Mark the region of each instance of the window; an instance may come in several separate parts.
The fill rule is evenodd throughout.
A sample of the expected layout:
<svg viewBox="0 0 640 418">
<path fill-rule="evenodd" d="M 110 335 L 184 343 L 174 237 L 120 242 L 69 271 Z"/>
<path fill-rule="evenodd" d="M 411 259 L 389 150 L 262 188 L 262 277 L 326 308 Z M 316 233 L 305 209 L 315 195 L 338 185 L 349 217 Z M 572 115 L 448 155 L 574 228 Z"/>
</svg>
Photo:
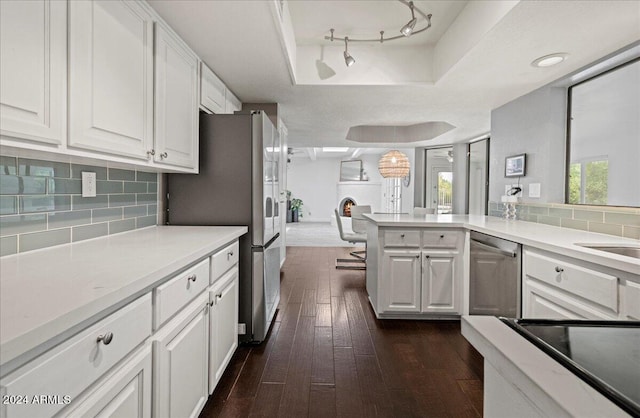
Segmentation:
<svg viewBox="0 0 640 418">
<path fill-rule="evenodd" d="M 568 150 L 566 192 L 566 203 L 573 204 L 625 206 L 640 207 L 640 139 L 640 57 L 587 79 L 569 88 Z"/>
</svg>

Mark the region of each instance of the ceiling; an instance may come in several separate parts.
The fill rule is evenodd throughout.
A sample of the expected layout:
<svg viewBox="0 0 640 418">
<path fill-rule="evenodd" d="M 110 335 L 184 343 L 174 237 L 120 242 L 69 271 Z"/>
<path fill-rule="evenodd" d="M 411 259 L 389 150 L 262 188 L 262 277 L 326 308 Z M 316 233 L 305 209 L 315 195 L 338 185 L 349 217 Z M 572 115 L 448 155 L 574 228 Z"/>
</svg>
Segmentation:
<svg viewBox="0 0 640 418">
<path fill-rule="evenodd" d="M 420 1 L 415 3 L 426 13 L 433 13 L 432 28 L 405 43 L 401 40 L 386 43 L 382 46 L 350 45 L 349 49 L 357 63 L 348 68 L 341 62 L 343 45 L 333 46 L 322 39 L 330 28 L 361 33 L 399 28 L 410 18 L 407 7 L 395 1 L 293 1 L 285 3 L 285 21 L 280 21 L 275 0 L 249 1 L 149 0 L 151 5 L 216 73 L 243 102 L 280 103 L 279 112 L 288 129 L 290 147 L 344 146 L 397 147 L 393 142 L 355 143 L 345 139 L 350 127 L 362 125 L 403 126 L 429 122 L 445 122 L 456 127 L 435 138 L 401 146 L 430 146 L 465 141 L 489 132 L 491 110 L 580 68 L 612 52 L 640 39 L 640 1 L 559 0 L 553 1 Z M 529 64 L 536 58 L 555 52 L 570 53 L 565 62 L 550 68 L 534 68 Z M 325 60 L 337 74 L 328 80 L 318 80 L 313 61 Z M 281 22 L 293 32 L 294 42 L 287 41 Z M 318 58 L 311 55 L 314 48 L 323 54 Z"/>
</svg>

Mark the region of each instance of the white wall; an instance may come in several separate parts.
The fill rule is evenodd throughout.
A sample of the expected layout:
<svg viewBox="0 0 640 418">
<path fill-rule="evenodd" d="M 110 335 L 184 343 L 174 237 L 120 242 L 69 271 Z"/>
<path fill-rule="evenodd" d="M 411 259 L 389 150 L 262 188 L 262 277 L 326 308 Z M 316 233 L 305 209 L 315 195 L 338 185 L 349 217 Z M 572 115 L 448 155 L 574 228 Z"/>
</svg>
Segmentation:
<svg viewBox="0 0 640 418">
<path fill-rule="evenodd" d="M 288 188 L 292 193 L 292 197 L 303 199 L 303 222 L 330 222 L 336 203 L 337 184 L 339 180 L 340 163 L 344 158 L 319 158 L 313 161 L 308 158 L 295 156 L 288 165 L 288 172 L 287 176 Z M 385 187 L 385 179 L 379 174 L 377 166 L 381 156 L 386 150 L 382 149 L 379 154 L 364 154 L 359 157 L 363 162 L 363 169 L 367 173 L 370 182 L 376 182 L 381 184 L 381 192 L 378 207 L 383 208 L 383 195 Z M 407 187 L 402 186 L 402 212 L 410 212 L 413 206 L 413 183 Z M 409 159 L 412 168 L 411 173 L 411 184 L 414 180 L 414 149 L 398 149 L 406 154 Z"/>
</svg>

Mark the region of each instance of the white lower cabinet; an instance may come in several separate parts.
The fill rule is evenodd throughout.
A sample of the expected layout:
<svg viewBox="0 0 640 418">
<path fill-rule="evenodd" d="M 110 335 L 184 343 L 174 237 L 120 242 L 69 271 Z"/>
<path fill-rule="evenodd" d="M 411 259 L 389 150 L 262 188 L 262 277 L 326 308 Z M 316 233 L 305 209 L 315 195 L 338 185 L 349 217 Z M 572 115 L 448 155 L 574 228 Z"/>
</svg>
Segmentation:
<svg viewBox="0 0 640 418">
<path fill-rule="evenodd" d="M 369 247 L 373 250 L 368 252 L 367 286 L 373 286 L 377 289 L 369 293 L 373 307 L 379 317 L 410 318 L 427 318 L 441 315 L 446 316 L 461 315 L 462 254 L 464 249 L 465 233 L 457 229 L 405 228 L 382 228 L 378 230 L 369 228 L 368 233 L 372 234 L 373 243 Z"/>
<path fill-rule="evenodd" d="M 211 286 L 209 293 L 210 315 L 209 373 L 209 394 L 213 392 L 232 357 L 238 345 L 238 334 L 237 330 L 238 322 L 239 281 L 238 268 L 234 267 Z"/>
<path fill-rule="evenodd" d="M 153 374 L 153 416 L 158 418 L 167 417 L 197 417 L 208 398 L 208 374 L 209 306 L 208 294 L 204 292 L 179 314 L 156 333 L 153 338 L 154 369 Z"/>
<path fill-rule="evenodd" d="M 612 272 L 598 269 L 588 263 L 578 260 L 560 256 L 532 248 L 524 248 L 523 253 L 523 275 L 522 292 L 523 318 L 592 319 L 617 319 L 619 315 L 619 279 Z"/>
<path fill-rule="evenodd" d="M 563 319 L 617 319 L 616 315 L 608 315 L 596 309 L 577 298 L 566 293 L 527 278 L 525 278 L 523 285 L 523 318 Z"/>
<path fill-rule="evenodd" d="M 458 281 L 456 280 L 457 270 L 460 265 L 458 254 L 443 254 L 435 253 L 433 254 L 423 254 L 422 259 L 422 284 L 421 307 L 421 312 L 430 312 L 459 313 L 459 296 Z"/>
<path fill-rule="evenodd" d="M 74 401 L 79 405 L 68 411 L 63 411 L 62 416 L 82 418 L 86 417 L 117 418 L 121 417 L 134 418 L 151 418 L 151 400 L 152 352 L 150 344 L 146 344 L 124 364 L 106 376 L 96 389 L 81 398 Z"/>
<path fill-rule="evenodd" d="M 383 308 L 383 312 L 420 312 L 421 266 L 421 252 L 417 250 L 384 250 L 382 264 L 383 262 L 382 275 L 385 280 L 385 291 L 381 293 Z"/>
<path fill-rule="evenodd" d="M 14 399 L 26 396 L 30 398 L 27 403 L 14 402 L 0 405 L 0 416 L 10 418 L 23 417 L 27 418 L 53 416 L 68 404 L 83 394 L 115 366 L 128 357 L 130 353 L 144 342 L 151 334 L 151 296 L 146 294 L 55 347 L 0 380 L 0 393 Z M 33 400 L 34 395 L 44 395 L 56 401 L 37 402 Z"/>
</svg>

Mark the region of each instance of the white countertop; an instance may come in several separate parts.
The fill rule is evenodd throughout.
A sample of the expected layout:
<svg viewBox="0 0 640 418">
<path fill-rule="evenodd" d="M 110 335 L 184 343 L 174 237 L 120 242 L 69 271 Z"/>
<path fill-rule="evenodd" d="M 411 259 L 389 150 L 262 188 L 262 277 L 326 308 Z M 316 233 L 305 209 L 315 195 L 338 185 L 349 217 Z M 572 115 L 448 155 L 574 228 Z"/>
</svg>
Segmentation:
<svg viewBox="0 0 640 418">
<path fill-rule="evenodd" d="M 105 237 L 3 257 L 0 262 L 0 365 L 6 363 L 95 316 L 123 305 L 148 290 L 159 282 L 181 269 L 208 255 L 247 232 L 247 226 L 214 227 L 157 226 Z"/>
<path fill-rule="evenodd" d="M 595 263 L 604 266 L 640 275 L 640 259 L 615 254 L 579 246 L 575 243 L 627 245 L 636 246 L 640 245 L 640 241 L 632 239 L 530 222 L 513 220 L 509 221 L 495 217 L 464 215 L 424 215 L 418 216 L 403 214 L 363 214 L 367 218 L 381 227 L 458 227 L 476 231 L 545 250 Z"/>
<path fill-rule="evenodd" d="M 462 334 L 505 379 L 516 386 L 520 392 L 524 394 L 550 416 L 599 417 L 628 417 L 629 415 L 599 392 L 498 319 L 490 316 L 463 316 L 461 324 Z"/>
</svg>

